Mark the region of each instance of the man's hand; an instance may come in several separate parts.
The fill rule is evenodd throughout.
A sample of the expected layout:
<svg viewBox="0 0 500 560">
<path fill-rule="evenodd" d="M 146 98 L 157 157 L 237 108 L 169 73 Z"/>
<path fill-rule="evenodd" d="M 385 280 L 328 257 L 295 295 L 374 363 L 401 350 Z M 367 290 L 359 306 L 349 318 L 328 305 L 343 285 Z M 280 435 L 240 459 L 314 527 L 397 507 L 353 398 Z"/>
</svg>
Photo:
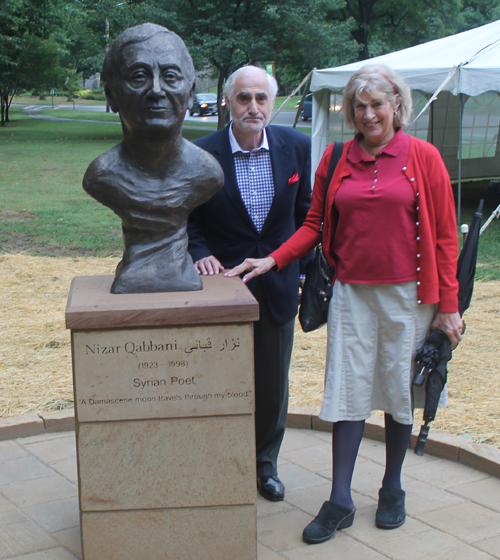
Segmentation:
<svg viewBox="0 0 500 560">
<path fill-rule="evenodd" d="M 236 267 L 224 274 L 224 276 L 231 277 L 237 276 L 250 269 L 250 273 L 244 276 L 242 280 L 245 283 L 251 279 L 267 272 L 275 266 L 276 266 L 276 262 L 273 257 L 260 258 L 262 259 L 248 258 L 245 261 Z"/>
<path fill-rule="evenodd" d="M 219 260 L 212 255 L 211 256 L 205 257 L 195 262 L 194 265 L 199 275 L 216 275 L 223 271 L 224 269 Z"/>
<path fill-rule="evenodd" d="M 454 313 L 445 313 L 439 312 L 431 325 L 431 330 L 438 329 L 442 330 L 448 337 L 452 346 L 452 350 L 456 348 L 458 344 L 462 339 L 462 335 L 464 331 L 464 323 L 458 312 Z"/>
</svg>

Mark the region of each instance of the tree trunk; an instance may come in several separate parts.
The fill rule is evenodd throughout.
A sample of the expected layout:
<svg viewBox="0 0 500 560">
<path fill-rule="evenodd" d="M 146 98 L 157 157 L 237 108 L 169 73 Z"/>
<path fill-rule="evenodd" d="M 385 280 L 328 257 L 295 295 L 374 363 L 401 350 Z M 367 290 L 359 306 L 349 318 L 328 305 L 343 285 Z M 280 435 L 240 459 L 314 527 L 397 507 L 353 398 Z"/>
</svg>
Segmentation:
<svg viewBox="0 0 500 560">
<path fill-rule="evenodd" d="M 0 122 L 0 126 L 3 127 L 5 126 L 5 121 L 4 117 L 5 111 L 5 98 L 3 94 L 4 93 L 0 94 L 0 103 L 1 107 L 0 111 L 1 113 Z"/>
<path fill-rule="evenodd" d="M 219 74 L 217 92 L 218 118 L 218 130 L 223 129 L 226 125 L 229 119 L 229 112 L 227 106 L 222 106 L 223 93 L 223 89 L 225 76 L 225 71 L 219 68 Z"/>
<path fill-rule="evenodd" d="M 15 89 L 12 94 L 9 102 L 9 96 L 7 93 L 5 97 L 6 115 L 6 122 L 8 122 L 10 121 L 9 117 L 9 113 L 10 107 L 12 103 L 14 96 L 18 93 L 17 89 Z"/>
<path fill-rule="evenodd" d="M 10 103 L 9 104 L 8 95 L 7 93 L 5 96 L 4 104 L 5 106 L 5 122 L 10 122 L 9 115 L 9 110 L 12 99 Z"/>
</svg>

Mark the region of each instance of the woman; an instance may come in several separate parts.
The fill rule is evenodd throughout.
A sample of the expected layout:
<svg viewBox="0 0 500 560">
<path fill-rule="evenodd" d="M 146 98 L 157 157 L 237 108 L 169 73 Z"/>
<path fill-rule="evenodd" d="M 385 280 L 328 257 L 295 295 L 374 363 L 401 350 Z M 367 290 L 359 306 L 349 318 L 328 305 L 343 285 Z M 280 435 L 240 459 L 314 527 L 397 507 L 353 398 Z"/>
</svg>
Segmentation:
<svg viewBox="0 0 500 560">
<path fill-rule="evenodd" d="M 333 471 L 331 495 L 316 517 L 304 530 L 302 539 L 312 544 L 330 540 L 335 531 L 352 525 L 355 513 L 351 492 L 352 475 L 366 420 L 375 408 L 385 411 L 386 467 L 379 494 L 376 525 L 384 530 L 398 527 L 405 522 L 405 493 L 401 487 L 401 472 L 412 429 L 414 403 L 412 393 L 413 362 L 416 350 L 423 342 L 429 329 L 441 328 L 448 336 L 454 348 L 461 339 L 462 322 L 458 313 L 456 270 L 458 245 L 453 196 L 449 176 L 437 149 L 424 141 L 405 135 L 401 128 L 408 123 L 412 108 L 410 89 L 398 74 L 385 66 L 367 65 L 352 76 L 345 89 L 343 107 L 347 125 L 357 131 L 355 138 L 347 142 L 328 189 L 323 232 L 323 247 L 328 261 L 335 271 L 335 283 L 329 311 L 325 388 L 321 419 L 333 422 Z M 264 259 L 249 259 L 226 274 L 233 277 L 249 269 L 244 281 L 273 269 L 278 270 L 309 252 L 315 246 L 319 234 L 325 182 L 333 145 L 327 148 L 316 173 L 311 210 L 303 226 L 281 247 Z"/>
</svg>

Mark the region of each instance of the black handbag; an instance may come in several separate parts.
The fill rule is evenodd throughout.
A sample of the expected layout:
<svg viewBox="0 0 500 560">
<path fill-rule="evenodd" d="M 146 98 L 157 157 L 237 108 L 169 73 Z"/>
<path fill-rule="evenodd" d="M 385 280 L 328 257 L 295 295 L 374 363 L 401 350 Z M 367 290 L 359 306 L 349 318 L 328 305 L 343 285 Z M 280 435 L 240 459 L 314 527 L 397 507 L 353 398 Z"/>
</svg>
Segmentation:
<svg viewBox="0 0 500 560">
<path fill-rule="evenodd" d="M 299 312 L 299 321 L 304 332 L 310 332 L 318 328 L 327 322 L 328 309 L 333 290 L 332 284 L 334 271 L 325 258 L 322 248 L 322 238 L 326 199 L 329 185 L 338 162 L 341 156 L 343 148 L 343 142 L 335 142 L 330 161 L 324 188 L 323 203 L 323 209 L 318 242 L 314 252 L 314 256 L 305 267 L 305 281 L 302 290 Z"/>
</svg>

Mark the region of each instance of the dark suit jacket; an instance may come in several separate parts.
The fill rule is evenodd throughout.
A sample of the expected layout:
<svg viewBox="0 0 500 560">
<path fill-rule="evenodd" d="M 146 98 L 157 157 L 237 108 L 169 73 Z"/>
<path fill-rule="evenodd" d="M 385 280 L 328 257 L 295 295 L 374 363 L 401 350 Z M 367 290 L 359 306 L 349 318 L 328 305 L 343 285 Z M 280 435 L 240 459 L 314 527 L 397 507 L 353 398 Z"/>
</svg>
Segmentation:
<svg viewBox="0 0 500 560">
<path fill-rule="evenodd" d="M 206 203 L 199 207 L 191 214 L 188 227 L 189 251 L 195 261 L 213 254 L 227 268 L 232 268 L 248 257 L 257 258 L 266 257 L 292 235 L 303 223 L 311 202 L 311 178 L 310 141 L 306 135 L 291 128 L 270 125 L 266 128 L 270 151 L 275 191 L 273 202 L 261 233 L 258 233 L 247 211 L 237 186 L 235 168 L 229 140 L 228 127 L 194 142 L 215 157 L 223 169 L 225 178 L 224 187 Z M 248 287 L 255 294 L 258 281 L 262 282 L 263 289 L 269 309 L 277 322 L 282 324 L 293 319 L 297 311 L 298 301 L 299 263 L 295 262 L 285 267 L 278 273 L 270 272 L 248 283 Z"/>
</svg>

